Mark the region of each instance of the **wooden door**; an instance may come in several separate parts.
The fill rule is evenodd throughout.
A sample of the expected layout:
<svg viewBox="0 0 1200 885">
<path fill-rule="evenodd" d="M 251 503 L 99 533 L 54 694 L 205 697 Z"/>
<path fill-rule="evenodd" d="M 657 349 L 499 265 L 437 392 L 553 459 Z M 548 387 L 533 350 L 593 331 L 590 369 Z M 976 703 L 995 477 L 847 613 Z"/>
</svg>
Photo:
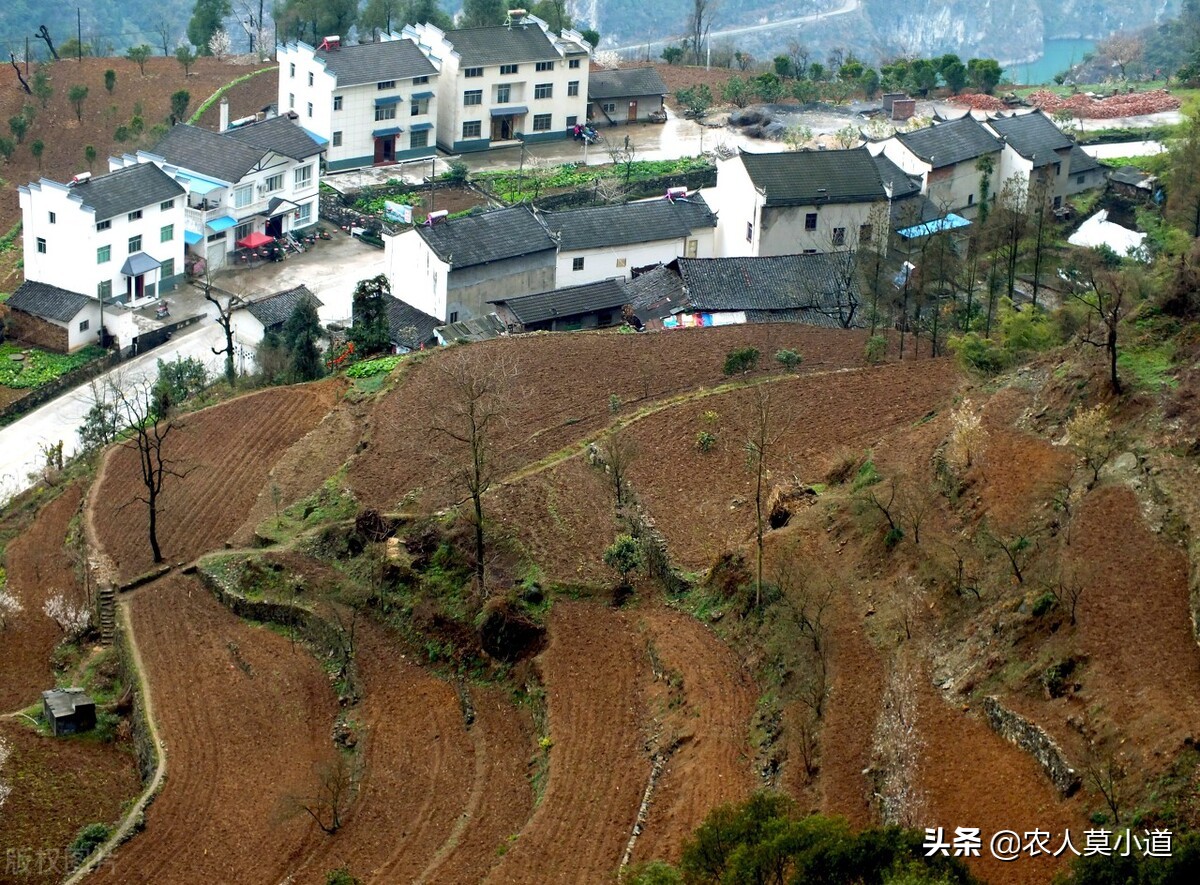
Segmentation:
<svg viewBox="0 0 1200 885">
<path fill-rule="evenodd" d="M 638 118 L 637 110 L 638 106 L 638 102 L 635 99 L 628 102 L 628 114 L 627 118 L 628 122 L 635 122 Z"/>
</svg>

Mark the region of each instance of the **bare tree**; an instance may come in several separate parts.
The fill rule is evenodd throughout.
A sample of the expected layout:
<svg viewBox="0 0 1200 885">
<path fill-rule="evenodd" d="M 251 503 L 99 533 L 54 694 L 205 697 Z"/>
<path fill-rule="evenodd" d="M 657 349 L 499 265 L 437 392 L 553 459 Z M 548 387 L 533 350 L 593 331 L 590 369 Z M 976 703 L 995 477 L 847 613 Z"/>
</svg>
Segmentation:
<svg viewBox="0 0 1200 885">
<path fill-rule="evenodd" d="M 224 347 L 219 350 L 215 347 L 211 348 L 214 355 L 224 355 L 224 373 L 227 383 L 232 387 L 236 384 L 237 376 L 234 357 L 236 352 L 232 320 L 234 312 L 245 304 L 238 295 L 229 295 L 224 305 L 214 292 L 211 280 L 211 272 L 205 267 L 204 299 L 214 305 L 217 311 L 216 321 L 224 333 Z"/>
<path fill-rule="evenodd" d="M 172 53 L 171 47 L 174 28 L 170 20 L 165 16 L 160 16 L 154 25 L 153 29 L 160 39 L 164 57 L 170 56 Z"/>
<path fill-rule="evenodd" d="M 351 804 L 358 773 L 354 754 L 335 751 L 330 756 L 314 764 L 313 781 L 309 795 L 288 797 L 289 811 L 307 813 L 325 833 L 331 835 L 337 833 L 344 821 L 344 817 Z"/>
<path fill-rule="evenodd" d="M 605 437 L 600 446 L 600 453 L 606 465 L 614 490 L 617 509 L 623 507 L 628 497 L 628 472 L 638 453 L 636 443 L 621 427 L 614 430 Z"/>
<path fill-rule="evenodd" d="M 745 446 L 747 465 L 753 476 L 755 487 L 756 541 L 756 608 L 761 610 L 762 602 L 765 517 L 764 509 L 766 489 L 764 485 L 769 473 L 768 460 L 772 457 L 779 438 L 772 423 L 770 396 L 764 385 L 756 385 L 754 389 L 755 397 L 749 430 Z"/>
<path fill-rule="evenodd" d="M 719 6 L 720 0 L 692 0 L 687 23 L 687 30 L 693 53 L 695 65 L 703 64 L 703 45 L 708 36 L 712 26 L 712 20 Z"/>
<path fill-rule="evenodd" d="M 1025 578 L 1023 570 L 1027 557 L 1035 544 L 1030 536 L 1021 534 L 1011 537 L 1002 536 L 983 526 L 984 536 L 1000 550 L 1004 553 L 1016 580 L 1018 584 L 1023 584 Z"/>
<path fill-rule="evenodd" d="M 1112 64 L 1120 70 L 1121 80 L 1128 80 L 1127 69 L 1132 65 L 1141 60 L 1145 47 L 1145 43 L 1142 37 L 1135 33 L 1121 31 L 1113 34 L 1098 43 L 1095 49 L 1099 55 L 1110 60 Z"/>
<path fill-rule="evenodd" d="M 1068 570 L 1060 570 L 1050 583 L 1048 588 L 1060 605 L 1068 611 L 1069 621 L 1072 626 L 1076 626 L 1078 605 L 1085 591 L 1087 585 L 1086 581 L 1079 576 L 1073 568 Z"/>
<path fill-rule="evenodd" d="M 1129 302 L 1139 286 L 1139 276 L 1136 272 L 1113 267 L 1101 256 L 1097 256 L 1073 270 L 1073 283 L 1068 290 L 1071 297 L 1086 308 L 1086 322 L 1078 332 L 1079 342 L 1106 350 L 1109 363 L 1109 382 L 1113 393 L 1120 395 L 1123 389 L 1118 373 L 1118 360 L 1119 354 L 1118 337 L 1120 321 L 1124 318 Z"/>
<path fill-rule="evenodd" d="M 900 492 L 900 483 L 897 477 L 893 476 L 886 483 L 886 493 L 879 491 L 875 484 L 867 487 L 864 497 L 866 501 L 883 515 L 888 525 L 889 530 L 886 536 L 886 542 L 889 547 L 895 546 L 903 537 L 903 531 L 898 497 Z"/>
<path fill-rule="evenodd" d="M 1112 814 L 1114 824 L 1119 826 L 1121 809 L 1126 797 L 1125 782 L 1128 772 L 1124 761 L 1115 749 L 1103 745 L 1098 737 L 1093 736 L 1087 740 L 1082 766 L 1085 781 L 1100 793 Z"/>
</svg>

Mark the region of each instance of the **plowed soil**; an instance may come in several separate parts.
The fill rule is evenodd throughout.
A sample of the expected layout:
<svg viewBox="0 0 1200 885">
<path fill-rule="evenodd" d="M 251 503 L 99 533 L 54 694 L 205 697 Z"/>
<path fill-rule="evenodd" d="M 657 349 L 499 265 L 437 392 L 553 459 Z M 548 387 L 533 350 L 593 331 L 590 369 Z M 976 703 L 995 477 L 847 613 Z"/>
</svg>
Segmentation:
<svg viewBox="0 0 1200 885">
<path fill-rule="evenodd" d="M 0 644 L 0 712 L 10 712 L 38 701 L 41 691 L 54 686 L 49 657 L 63 635 L 55 622 L 42 611 L 46 600 L 60 592 L 75 605 L 85 601 L 83 588 L 79 585 L 73 562 L 64 549 L 69 523 L 79 510 L 82 494 L 78 484 L 67 488 L 54 500 L 40 510 L 27 529 L 10 543 L 6 551 L 7 587 L 24 608 L 20 613 L 8 617 Z"/>
<path fill-rule="evenodd" d="M 186 561 L 221 546 L 245 520 L 277 459 L 321 420 L 334 404 L 341 382 L 331 381 L 322 384 L 277 388 L 247 396 L 180 418 L 164 444 L 163 455 L 182 476 L 166 476 L 160 499 L 159 538 L 164 556 L 170 562 Z M 154 565 L 146 533 L 147 510 L 135 497 L 144 494 L 136 447 L 130 444 L 114 447 L 107 456 L 102 481 L 94 496 L 94 522 L 100 544 L 115 562 L 123 581 L 148 571 Z"/>
<path fill-rule="evenodd" d="M 500 474 L 538 460 L 610 423 L 610 395 L 617 395 L 625 410 L 636 409 L 647 401 L 722 382 L 724 354 L 731 348 L 752 344 L 763 352 L 763 366 L 770 366 L 774 352 L 787 347 L 802 353 L 804 373 L 862 365 L 864 334 L 780 324 L 689 330 L 643 335 L 559 333 L 485 342 L 474 352 L 509 367 L 511 380 L 504 423 L 494 434 L 493 461 Z M 406 493 L 421 488 L 423 505 L 434 510 L 458 497 L 449 487 L 449 477 L 462 454 L 445 436 L 433 431 L 433 410 L 451 397 L 445 377 L 437 367 L 453 355 L 444 352 L 432 355 L 414 368 L 404 382 L 379 402 L 370 420 L 369 448 L 354 460 L 350 473 L 351 485 L 361 500 L 380 509 L 394 509 Z"/>
<path fill-rule="evenodd" d="M 147 828 L 119 851 L 112 866 L 116 882 L 167 885 L 198 882 L 257 883 L 282 880 L 306 848 L 325 838 L 306 815 L 290 813 L 287 797 L 313 793 L 316 761 L 326 757 L 332 747 L 330 733 L 337 707 L 328 679 L 310 654 L 269 630 L 250 626 L 233 615 L 194 579 L 172 575 L 138 590 L 129 602 L 132 626 L 146 669 L 168 761 L 168 776 L 163 791 L 147 812 Z"/>
</svg>

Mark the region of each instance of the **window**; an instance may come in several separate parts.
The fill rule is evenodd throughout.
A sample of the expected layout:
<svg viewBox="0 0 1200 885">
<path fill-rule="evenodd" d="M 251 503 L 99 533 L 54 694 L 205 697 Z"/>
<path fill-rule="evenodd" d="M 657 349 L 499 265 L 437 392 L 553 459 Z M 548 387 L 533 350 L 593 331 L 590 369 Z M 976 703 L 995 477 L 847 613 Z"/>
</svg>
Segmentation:
<svg viewBox="0 0 1200 885">
<path fill-rule="evenodd" d="M 580 69 L 580 59 L 570 59 L 568 62 L 568 67 L 571 69 Z"/>
<path fill-rule="evenodd" d="M 294 187 L 297 189 L 305 188 L 311 186 L 313 174 L 313 166 L 310 164 L 294 169 Z"/>
<path fill-rule="evenodd" d="M 545 132 L 551 130 L 552 118 L 552 114 L 538 114 L 533 116 L 533 132 Z"/>
<path fill-rule="evenodd" d="M 97 296 L 99 300 L 111 299 L 112 293 L 112 280 L 104 280 L 97 285 Z"/>
<path fill-rule="evenodd" d="M 698 254 L 698 240 L 693 238 L 689 238 L 686 243 L 685 256 L 689 258 L 696 258 Z"/>
<path fill-rule="evenodd" d="M 43 254 L 47 254 L 47 243 L 45 239 L 46 238 L 38 237 L 36 241 L 36 248 L 38 253 Z"/>
<path fill-rule="evenodd" d="M 234 234 L 235 241 L 243 239 L 248 236 L 253 232 L 253 222 L 246 222 L 236 226 Z"/>
<path fill-rule="evenodd" d="M 414 131 L 410 133 L 410 148 L 423 148 L 428 146 L 429 130 L 421 130 L 419 131 Z"/>
<path fill-rule="evenodd" d="M 832 244 L 835 246 L 844 246 L 846 238 L 845 236 L 846 232 L 846 228 L 842 227 L 836 227 L 833 229 Z"/>
<path fill-rule="evenodd" d="M 428 99 L 415 99 L 411 101 L 410 116 L 421 116 L 428 113 Z"/>
<path fill-rule="evenodd" d="M 160 204 L 160 211 L 169 211 L 173 209 L 175 204 L 174 199 L 170 200 L 164 201 Z"/>
<path fill-rule="evenodd" d="M 307 104 L 307 115 L 310 119 L 313 115 L 313 105 L 310 101 Z"/>
<path fill-rule="evenodd" d="M 807 213 L 805 219 L 805 231 L 815 231 L 817 228 L 818 213 Z"/>
<path fill-rule="evenodd" d="M 863 245 L 871 243 L 873 238 L 873 225 L 868 223 L 860 225 L 859 234 L 859 241 L 860 245 Z"/>
<path fill-rule="evenodd" d="M 453 323 L 458 321 L 458 311 L 451 311 L 448 316 L 448 322 Z"/>
<path fill-rule="evenodd" d="M 804 251 L 803 249 L 803 254 L 817 254 L 817 250 L 815 249 L 805 249 Z"/>
<path fill-rule="evenodd" d="M 554 61 L 540 61 L 535 63 L 535 70 L 538 72 L 550 71 L 554 69 Z"/>
<path fill-rule="evenodd" d="M 308 74 L 308 84 L 311 88 L 314 84 L 314 75 L 311 71 Z"/>
<path fill-rule="evenodd" d="M 566 129 L 572 129 L 578 122 L 578 117 L 574 115 L 566 117 Z"/>
<path fill-rule="evenodd" d="M 581 256 L 573 258 L 572 267 L 572 271 L 580 271 L 584 270 L 585 262 L 585 258 Z"/>
<path fill-rule="evenodd" d="M 553 84 L 546 83 L 535 85 L 534 94 L 534 99 L 548 99 L 552 97 L 553 91 Z"/>
<path fill-rule="evenodd" d="M 746 242 L 752 242 L 753 238 L 753 233 L 754 227 L 752 222 L 747 222 L 746 227 Z"/>
<path fill-rule="evenodd" d="M 502 84 L 497 86 L 496 91 L 496 103 L 501 104 L 505 104 L 511 102 L 511 84 Z"/>
<path fill-rule="evenodd" d="M 249 205 L 253 202 L 253 185 L 245 185 L 234 189 L 234 204 L 235 208 L 243 208 Z"/>
<path fill-rule="evenodd" d="M 224 241 L 226 238 L 226 234 L 225 230 L 217 233 L 212 234 L 207 237 L 207 242 L 215 242 Z"/>
<path fill-rule="evenodd" d="M 519 66 L 515 64 L 506 64 L 500 66 L 500 75 L 510 75 L 518 73 Z"/>
<path fill-rule="evenodd" d="M 1062 205 L 1062 196 L 1056 195 L 1053 200 L 1053 209 L 1060 209 Z"/>
<path fill-rule="evenodd" d="M 601 106 L 604 113 L 610 114 L 615 113 L 616 109 L 616 105 L 615 102 L 605 102 Z"/>
<path fill-rule="evenodd" d="M 160 279 L 165 280 L 173 276 L 174 276 L 174 258 L 163 261 L 160 270 Z"/>
<path fill-rule="evenodd" d="M 49 224 L 56 224 L 56 212 L 49 212 Z"/>
<path fill-rule="evenodd" d="M 296 223 L 300 225 L 306 225 L 311 222 L 312 206 L 312 202 L 300 205 L 296 214 Z"/>
<path fill-rule="evenodd" d="M 482 90 L 468 90 L 463 93 L 463 102 L 464 106 L 476 106 L 482 104 Z"/>
<path fill-rule="evenodd" d="M 110 229 L 111 227 L 111 219 L 96 223 L 96 231 L 99 232 Z"/>
<path fill-rule="evenodd" d="M 618 268 L 625 268 L 627 265 L 627 257 L 616 258 L 615 265 Z"/>
<path fill-rule="evenodd" d="M 392 104 L 390 105 L 378 106 L 375 108 L 374 119 L 377 121 L 396 119 L 396 105 Z"/>
<path fill-rule="evenodd" d="M 143 215 L 143 211 L 139 209 L 129 213 L 128 214 L 127 218 L 130 222 L 142 219 Z"/>
<path fill-rule="evenodd" d="M 463 123 L 462 134 L 463 139 L 481 138 L 481 121 L 468 121 Z"/>
<path fill-rule="evenodd" d="M 334 112 L 343 110 L 343 96 L 338 95 L 333 98 L 333 108 Z"/>
<path fill-rule="evenodd" d="M 84 332 L 88 331 L 90 324 L 90 320 L 84 320 L 79 323 L 78 328 L 78 332 Z"/>
<path fill-rule="evenodd" d="M 1076 176 L 1076 184 L 1080 185 L 1085 184 L 1086 174 L 1080 174 Z"/>
<path fill-rule="evenodd" d="M 568 81 L 567 92 L 568 96 L 579 96 L 579 87 L 580 83 L 578 80 Z"/>
<path fill-rule="evenodd" d="M 294 94 L 289 93 L 288 98 L 289 109 L 294 109 L 295 105 L 295 98 Z"/>
<path fill-rule="evenodd" d="M 140 251 L 142 248 L 142 235 L 136 235 L 128 239 L 128 249 L 129 253 L 134 253 Z"/>
<path fill-rule="evenodd" d="M 413 83 L 418 85 L 421 84 L 426 84 L 430 81 L 428 76 L 413 77 Z"/>
<path fill-rule="evenodd" d="M 332 146 L 337 147 L 342 146 L 343 142 L 343 133 L 340 129 L 332 133 Z"/>
<path fill-rule="evenodd" d="M 465 78 L 475 78 L 482 77 L 484 69 L 481 67 L 474 67 L 470 68 L 466 68 L 463 73 Z"/>
<path fill-rule="evenodd" d="M 160 242 L 164 243 L 174 241 L 174 224 L 163 226 L 160 230 Z"/>
<path fill-rule="evenodd" d="M 395 80 L 387 80 L 383 81 L 377 82 L 377 90 L 386 90 L 395 88 L 396 85 Z"/>
<path fill-rule="evenodd" d="M 296 71 L 296 67 L 294 63 L 289 64 L 289 77 L 294 78 Z"/>
<path fill-rule="evenodd" d="M 267 178 L 264 183 L 266 192 L 270 193 L 283 189 L 284 177 L 282 173 L 277 173 Z"/>
<path fill-rule="evenodd" d="M 970 206 L 974 205 L 974 194 L 969 194 L 968 196 L 968 200 L 967 205 Z"/>
<path fill-rule="evenodd" d="M 111 245 L 106 245 L 97 248 L 97 264 L 107 263 L 111 258 Z"/>
</svg>

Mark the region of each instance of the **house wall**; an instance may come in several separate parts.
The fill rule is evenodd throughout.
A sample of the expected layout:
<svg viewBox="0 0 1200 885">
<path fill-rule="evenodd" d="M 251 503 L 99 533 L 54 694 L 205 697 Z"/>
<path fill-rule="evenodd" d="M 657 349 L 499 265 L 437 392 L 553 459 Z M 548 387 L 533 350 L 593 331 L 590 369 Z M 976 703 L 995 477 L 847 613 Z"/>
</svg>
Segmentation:
<svg viewBox="0 0 1200 885">
<path fill-rule="evenodd" d="M 874 203 L 852 203 L 769 208 L 765 207 L 761 212 L 758 250 L 755 254 L 762 256 L 788 255 L 810 251 L 825 253 L 844 251 L 858 247 L 860 227 L 887 218 L 887 201 Z M 805 229 L 807 214 L 817 214 L 817 229 L 810 231 Z M 834 245 L 834 232 L 839 228 L 845 231 L 841 245 Z M 872 237 L 887 236 L 887 229 L 880 231 L 872 231 Z"/>
<path fill-rule="evenodd" d="M 629 122 L 629 102 L 637 102 L 636 122 L 647 122 L 651 114 L 662 110 L 664 106 L 664 95 L 637 95 L 611 98 L 591 101 L 588 106 L 588 119 L 599 125 L 613 123 L 620 124 Z M 610 104 L 613 108 L 605 114 L 601 107 L 607 108 Z"/>
<path fill-rule="evenodd" d="M 930 170 L 930 165 L 916 156 L 901 142 L 894 137 L 884 141 L 880 146 L 882 150 L 874 150 L 872 145 L 872 154 L 877 155 L 881 152 L 907 174 L 924 178 Z"/>
<path fill-rule="evenodd" d="M 60 324 L 17 310 L 10 310 L 5 318 L 6 333 L 7 337 L 58 353 L 67 353 L 70 349 L 69 337 L 66 324 Z"/>
<path fill-rule="evenodd" d="M 687 238 L 676 238 L 585 250 L 559 250 L 556 264 L 556 289 L 620 276 L 629 279 L 633 268 L 668 262 L 678 257 L 710 258 L 715 256 L 715 228 L 708 227 L 694 230 Z M 584 258 L 583 270 L 574 270 L 575 258 Z M 690 241 L 693 245 L 690 252 L 688 246 Z"/>
<path fill-rule="evenodd" d="M 265 333 L 263 324 L 247 310 L 243 308 L 235 311 L 232 318 L 235 343 L 242 347 L 255 348 L 261 343 Z"/>
<path fill-rule="evenodd" d="M 977 167 L 978 159 L 970 159 L 954 165 L 932 170 L 925 177 L 923 191 L 935 205 L 972 219 L 977 211 L 977 205 L 981 197 L 980 185 L 982 174 Z M 993 162 L 993 171 L 989 179 L 991 194 L 997 194 L 1004 180 L 1001 175 L 1003 153 L 999 151 L 989 155 Z"/>
<path fill-rule="evenodd" d="M 1104 187 L 1107 181 L 1104 168 L 1097 168 L 1081 173 L 1070 172 L 1065 188 L 1066 195 L 1072 195 L 1095 189 Z"/>
<path fill-rule="evenodd" d="M 447 296 L 449 268 L 428 246 L 415 229 L 400 234 L 384 236 L 385 266 L 393 295 L 418 309 L 443 321 L 447 319 Z"/>
<path fill-rule="evenodd" d="M 718 162 L 717 185 L 704 193 L 711 209 L 718 215 L 718 226 L 715 239 L 715 249 L 717 257 L 741 257 L 757 255 L 760 242 L 760 217 L 764 196 L 755 188 L 739 156 Z M 752 224 L 751 236 L 747 238 L 747 224 Z"/>
<path fill-rule="evenodd" d="M 464 320 L 476 315 L 490 313 L 493 309 L 487 302 L 492 299 L 532 294 L 553 289 L 555 285 L 555 250 L 548 249 L 541 252 L 487 264 L 452 270 L 449 275 L 446 296 L 446 314 L 432 314 L 446 320 L 457 312 L 457 320 Z M 427 310 L 415 302 L 409 302 L 420 309 Z"/>
</svg>

